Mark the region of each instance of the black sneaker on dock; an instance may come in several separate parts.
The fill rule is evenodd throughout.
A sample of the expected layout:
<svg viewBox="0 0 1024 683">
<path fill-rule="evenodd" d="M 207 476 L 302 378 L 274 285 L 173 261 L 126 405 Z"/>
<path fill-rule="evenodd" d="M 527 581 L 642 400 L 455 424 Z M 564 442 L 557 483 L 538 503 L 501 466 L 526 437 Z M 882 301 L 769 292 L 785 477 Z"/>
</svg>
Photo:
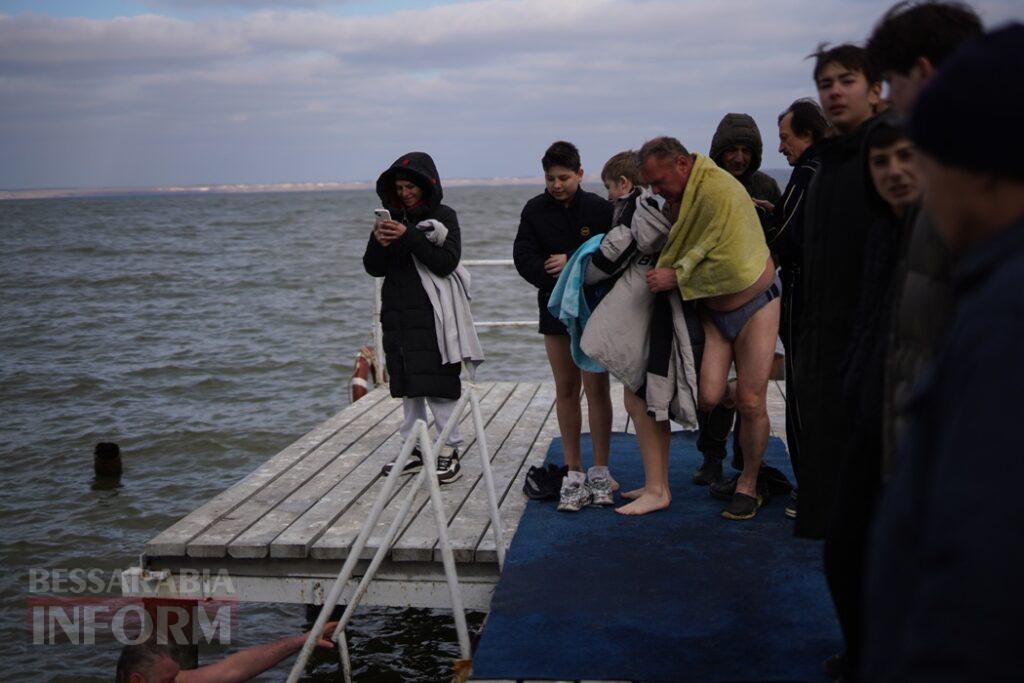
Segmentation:
<svg viewBox="0 0 1024 683">
<path fill-rule="evenodd" d="M 401 475 L 414 474 L 422 470 L 423 464 L 422 454 L 418 447 L 414 447 L 402 470 Z M 389 475 L 395 463 L 393 461 L 386 464 L 382 467 L 381 474 L 385 477 Z"/>
<path fill-rule="evenodd" d="M 437 459 L 437 475 L 439 483 L 442 485 L 453 482 L 461 478 L 460 457 L 458 448 L 442 447 Z"/>
</svg>

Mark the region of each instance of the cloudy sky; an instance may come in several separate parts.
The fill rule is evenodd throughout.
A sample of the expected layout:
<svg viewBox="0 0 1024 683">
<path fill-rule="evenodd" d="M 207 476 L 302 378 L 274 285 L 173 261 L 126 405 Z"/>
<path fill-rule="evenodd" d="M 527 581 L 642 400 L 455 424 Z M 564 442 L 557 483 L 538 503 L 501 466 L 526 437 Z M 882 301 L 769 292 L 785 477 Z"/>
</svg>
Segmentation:
<svg viewBox="0 0 1024 683">
<path fill-rule="evenodd" d="M 693 150 L 706 151 L 718 120 L 728 111 L 748 112 L 756 118 L 766 139 L 765 168 L 784 168 L 785 160 L 776 153 L 775 116 L 793 99 L 814 94 L 807 55 L 818 42 L 862 41 L 889 3 L 866 0 L 481 0 L 466 2 L 379 0 L 0 0 L 0 189 L 366 180 L 403 152 L 417 148 L 433 153 L 443 176 L 465 178 L 536 175 L 544 147 L 558 137 L 580 145 L 586 169 L 595 173 L 610 155 L 662 132 L 678 136 Z M 988 26 L 1024 16 L 1021 0 L 988 0 L 974 4 Z"/>
</svg>

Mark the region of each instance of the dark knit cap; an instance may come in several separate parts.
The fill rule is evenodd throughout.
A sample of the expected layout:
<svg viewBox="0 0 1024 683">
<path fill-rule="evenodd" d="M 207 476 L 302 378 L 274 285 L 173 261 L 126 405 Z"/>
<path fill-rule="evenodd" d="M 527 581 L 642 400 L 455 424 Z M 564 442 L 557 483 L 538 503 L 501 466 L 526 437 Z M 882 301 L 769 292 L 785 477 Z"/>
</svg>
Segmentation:
<svg viewBox="0 0 1024 683">
<path fill-rule="evenodd" d="M 1017 178 L 1024 179 L 1024 138 L 1019 131 L 1024 112 L 1024 24 L 1014 22 L 992 31 L 966 44 L 947 60 L 922 90 L 909 120 L 909 136 L 918 147 L 945 165 Z"/>
</svg>

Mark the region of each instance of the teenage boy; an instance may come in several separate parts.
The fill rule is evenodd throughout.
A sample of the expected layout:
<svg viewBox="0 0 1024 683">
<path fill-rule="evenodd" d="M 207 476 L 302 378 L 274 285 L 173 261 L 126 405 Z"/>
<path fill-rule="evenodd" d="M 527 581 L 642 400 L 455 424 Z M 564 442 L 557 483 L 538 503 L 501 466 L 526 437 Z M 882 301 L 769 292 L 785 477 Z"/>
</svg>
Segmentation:
<svg viewBox="0 0 1024 683">
<path fill-rule="evenodd" d="M 841 367 L 852 332 L 859 295 L 864 248 L 869 228 L 879 217 L 878 209 L 867 202 L 867 176 L 861 153 L 869 124 L 881 102 L 881 84 L 871 68 L 862 48 L 847 44 L 828 49 L 823 46 L 815 54 L 814 78 L 822 109 L 838 135 L 821 142 L 821 168 L 809 190 L 805 210 L 802 255 L 800 332 L 794 341 L 793 383 L 786 388 L 797 392 L 800 409 L 800 508 L 795 531 L 798 536 L 820 539 L 824 537 L 842 455 L 851 440 L 851 422 L 841 406 L 842 384 Z"/>
<path fill-rule="evenodd" d="M 1016 22 L 962 46 L 922 90 L 910 117 L 909 130 L 920 156 L 925 210 L 929 212 L 956 261 L 954 288 L 957 306 L 946 340 L 908 405 L 908 424 L 895 469 L 878 512 L 866 589 L 866 635 L 864 679 L 881 683 L 911 681 L 1019 681 L 1024 661 L 1017 625 L 1024 605 L 1024 544 L 1024 508 L 1015 494 L 993 488 L 993 481 L 1012 485 L 1024 478 L 1018 425 L 1024 412 L 1024 354 L 1020 353 L 1024 327 L 1024 144 L 1012 132 L 1024 117 L 1024 81 L 1018 75 L 1024 60 L 1024 26 Z M 984 126 L 962 126 L 971 120 L 985 122 Z"/>
<path fill-rule="evenodd" d="M 901 257 L 899 268 L 900 286 L 887 348 L 883 414 L 883 453 L 886 471 L 890 470 L 905 421 L 906 404 L 912 390 L 943 339 L 954 309 L 951 257 L 926 211 L 920 211 Z M 867 43 L 868 56 L 888 85 L 893 107 L 904 117 L 908 117 L 921 89 L 933 76 L 936 70 L 961 44 L 982 34 L 982 24 L 976 13 L 965 4 L 951 2 L 898 3 L 880 19 Z"/>
<path fill-rule="evenodd" d="M 571 355 L 570 340 L 566 326 L 548 312 L 548 301 L 558 278 L 568 259 L 579 246 L 597 234 L 607 232 L 612 224 L 613 207 L 610 202 L 579 187 L 584 174 L 578 149 L 569 142 L 557 141 L 548 148 L 541 161 L 545 176 L 546 190 L 525 204 L 513 249 L 514 262 L 520 275 L 538 289 L 539 332 L 544 335 L 545 348 L 556 386 L 556 410 L 562 441 L 565 466 L 569 467 L 560 490 L 559 511 L 574 511 L 591 504 L 607 505 L 613 503 L 612 492 L 617 486 L 608 471 L 609 447 L 612 415 L 608 374 L 583 371 L 575 365 Z M 580 399 L 581 384 L 587 398 L 594 462 L 587 475 L 583 472 L 580 451 L 581 416 Z"/>
<path fill-rule="evenodd" d="M 844 456 L 830 518 L 825 557 L 826 576 L 846 645 L 839 667 L 848 680 L 858 680 L 863 626 L 863 584 L 865 576 L 868 531 L 881 485 L 882 443 L 882 385 L 885 345 L 896 288 L 896 267 L 901 246 L 909 233 L 911 209 L 919 199 L 921 190 L 915 165 L 915 151 L 893 111 L 879 116 L 866 138 L 866 167 L 871 180 L 867 199 L 881 210 L 883 217 L 870 228 L 865 248 L 860 297 L 853 334 L 843 369 L 843 410 L 850 416 L 853 426 L 851 443 Z"/>
</svg>

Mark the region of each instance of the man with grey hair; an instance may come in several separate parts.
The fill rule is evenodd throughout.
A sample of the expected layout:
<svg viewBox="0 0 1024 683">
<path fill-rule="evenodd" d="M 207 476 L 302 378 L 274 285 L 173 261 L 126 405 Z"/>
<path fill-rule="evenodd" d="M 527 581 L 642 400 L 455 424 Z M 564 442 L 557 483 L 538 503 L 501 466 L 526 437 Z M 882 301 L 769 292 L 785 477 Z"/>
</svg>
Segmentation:
<svg viewBox="0 0 1024 683">
<path fill-rule="evenodd" d="M 745 189 L 733 176 L 704 155 L 689 153 L 679 140 L 666 136 L 647 141 L 640 151 L 643 176 L 653 192 L 665 198 L 673 226 L 656 267 L 646 275 L 651 292 L 677 291 L 684 301 L 696 301 L 705 337 L 699 380 L 700 420 L 706 421 L 710 410 L 727 398 L 729 369 L 736 360 L 737 372 L 734 400 L 745 424 L 740 436 L 745 465 L 729 505 L 721 513 L 728 520 L 752 519 L 764 500 L 757 490 L 757 478 L 770 430 L 765 400 L 779 326 L 781 288 L 757 213 Z"/>
</svg>

